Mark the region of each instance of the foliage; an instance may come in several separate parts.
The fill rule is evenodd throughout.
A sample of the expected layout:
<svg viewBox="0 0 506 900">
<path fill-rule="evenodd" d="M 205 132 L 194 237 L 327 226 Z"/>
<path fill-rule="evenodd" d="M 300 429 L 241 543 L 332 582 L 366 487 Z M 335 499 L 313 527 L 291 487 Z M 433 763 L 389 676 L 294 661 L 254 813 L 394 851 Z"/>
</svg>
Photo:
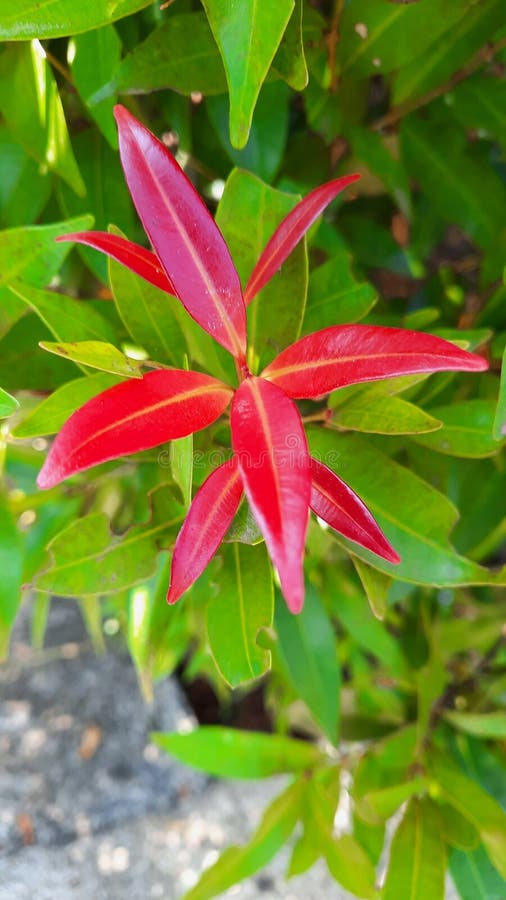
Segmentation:
<svg viewBox="0 0 506 900">
<path fill-rule="evenodd" d="M 37 640 L 41 640 L 50 595 L 73 597 L 121 627 L 144 689 L 181 665 L 187 676 L 205 673 L 224 703 L 262 682 L 275 735 L 242 732 L 205 726 L 188 735 L 154 735 L 165 750 L 211 773 L 247 779 L 291 772 L 292 780 L 270 806 L 249 845 L 228 849 L 187 895 L 188 900 L 215 896 L 260 869 L 291 840 L 290 878 L 323 857 L 333 877 L 356 897 L 443 897 L 447 868 L 461 897 L 500 898 L 506 876 L 506 798 L 499 754 L 506 734 L 504 602 L 506 380 L 500 374 L 506 340 L 504 265 L 505 36 L 501 0 L 366 0 L 264 4 L 182 0 L 162 6 L 131 0 L 77 5 L 64 0 L 46 7 L 27 0 L 0 15 L 0 160 L 0 393 L 2 486 L 0 496 L 0 650 L 5 654 L 24 585 L 34 592 Z M 240 464 L 250 508 L 237 488 L 226 409 L 234 387 L 232 447 L 240 454 L 258 443 L 259 421 L 297 433 L 302 416 L 311 456 L 322 461 L 287 488 L 280 542 L 273 532 L 274 500 Z M 79 422 L 83 435 L 121 419 L 137 397 L 145 413 L 140 431 L 75 465 L 66 421 Z M 139 119 L 176 155 L 159 150 L 178 183 L 175 227 L 143 162 L 157 151 Z M 426 364 L 402 368 L 361 362 L 335 364 L 349 349 L 378 353 L 398 333 Z M 295 617 L 286 609 L 267 554 L 273 558 L 290 608 L 301 608 L 296 579 L 310 491 L 314 511 L 306 539 L 304 609 Z M 426 362 L 434 347 L 449 347 L 455 358 L 488 360 L 488 371 L 456 373 Z M 146 401 L 194 392 L 180 417 L 145 412 Z M 351 830 L 337 834 L 333 827 L 343 773 L 351 787 Z M 130 190 L 156 255 L 148 250 L 123 178 L 111 110 L 120 98 L 120 149 Z M 385 825 L 400 809 L 385 876 L 378 887 Z M 178 531 L 172 598 L 190 588 L 173 608 L 164 603 Z M 204 196 L 231 251 L 223 240 L 179 166 Z M 208 555 L 190 552 L 200 532 L 213 544 Z M 35 487 L 45 451 L 57 431 L 42 477 L 43 494 Z M 201 289 L 206 265 L 211 267 L 217 294 Z M 238 299 L 242 287 L 247 305 L 248 353 L 244 358 L 245 319 Z M 224 499 L 229 503 L 218 524 L 210 515 Z M 99 647 L 96 616 L 87 616 L 91 635 Z M 225 298 L 227 314 L 214 315 L 218 298 Z"/>
</svg>

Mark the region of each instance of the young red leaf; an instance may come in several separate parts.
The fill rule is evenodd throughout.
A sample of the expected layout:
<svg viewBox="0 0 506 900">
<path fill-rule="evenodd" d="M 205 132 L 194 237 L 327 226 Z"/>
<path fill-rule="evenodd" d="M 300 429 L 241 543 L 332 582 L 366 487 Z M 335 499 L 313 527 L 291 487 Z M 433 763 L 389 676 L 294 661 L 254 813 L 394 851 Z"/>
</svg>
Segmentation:
<svg viewBox="0 0 506 900">
<path fill-rule="evenodd" d="M 308 518 L 311 483 L 306 439 L 298 410 L 280 389 L 258 377 L 251 376 L 241 384 L 234 397 L 231 413 L 232 444 L 237 455 L 245 491 L 253 512 L 264 537 L 272 560 L 278 571 L 283 592 L 291 612 L 299 612 L 303 606 L 304 590 L 302 561 Z"/>
<path fill-rule="evenodd" d="M 238 359 L 244 359 L 246 340 L 246 313 L 239 279 L 226 244 L 212 217 L 194 188 L 168 149 L 122 106 L 115 106 L 115 115 L 119 132 L 120 155 L 128 187 L 145 230 L 156 253 L 176 290 L 177 295 L 191 316 L 211 335 Z"/>
<path fill-rule="evenodd" d="M 357 543 L 392 563 L 400 563 L 400 558 L 388 541 L 364 503 L 357 494 L 330 469 L 312 457 L 310 461 L 312 484 L 310 507 L 323 520 L 346 538 Z"/>
<path fill-rule="evenodd" d="M 233 457 L 213 471 L 201 487 L 194 498 L 176 541 L 172 561 L 170 586 L 167 597 L 168 603 L 175 603 L 184 592 L 190 587 L 203 571 L 215 553 L 232 521 L 242 496 L 243 488 L 237 464 L 237 457 Z"/>
<path fill-rule="evenodd" d="M 329 327 L 302 338 L 280 353 L 265 369 L 261 376 L 278 386 L 291 398 L 315 398 L 346 385 L 409 374 L 450 370 L 461 371 L 481 371 L 489 367 L 484 359 L 459 348 L 447 341 L 429 334 L 396 328 L 362 325 L 344 325 Z"/>
<path fill-rule="evenodd" d="M 316 188 L 300 201 L 280 224 L 266 245 L 249 279 L 244 293 L 245 303 L 248 305 L 258 293 L 280 268 L 284 262 L 317 218 L 331 201 L 346 187 L 360 178 L 359 174 L 352 174 L 334 180 Z"/>
<path fill-rule="evenodd" d="M 62 235 L 56 238 L 56 241 L 73 241 L 93 248 L 111 257 L 156 287 L 166 292 L 175 295 L 176 291 L 172 283 L 166 274 L 158 258 L 155 254 L 141 246 L 129 241 L 121 236 L 102 232 L 89 231 Z"/>
<path fill-rule="evenodd" d="M 125 381 L 92 398 L 69 418 L 54 441 L 37 481 L 39 488 L 50 488 L 71 475 L 95 465 L 127 454 L 149 449 L 169 440 L 185 436 L 210 424 L 224 411 L 232 395 L 231 388 L 210 376 L 186 370 L 156 370 L 145 375 L 140 379 Z"/>
</svg>

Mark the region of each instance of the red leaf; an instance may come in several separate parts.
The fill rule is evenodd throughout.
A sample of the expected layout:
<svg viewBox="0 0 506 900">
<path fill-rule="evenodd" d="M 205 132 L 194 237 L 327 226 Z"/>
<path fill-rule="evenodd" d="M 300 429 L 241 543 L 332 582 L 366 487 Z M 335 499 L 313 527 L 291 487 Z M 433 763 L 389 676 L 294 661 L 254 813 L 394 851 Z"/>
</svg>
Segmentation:
<svg viewBox="0 0 506 900">
<path fill-rule="evenodd" d="M 360 178 L 359 174 L 352 174 L 334 180 L 316 188 L 300 201 L 280 224 L 268 242 L 254 268 L 244 292 L 245 303 L 248 305 L 258 293 L 280 268 L 284 262 L 317 218 L 331 201 L 346 187 Z"/>
<path fill-rule="evenodd" d="M 450 370 L 481 371 L 489 367 L 483 358 L 461 349 L 449 342 L 433 335 L 396 328 L 362 325 L 344 325 L 329 327 L 302 338 L 280 353 L 265 369 L 261 376 L 280 387 L 289 396 L 295 398 L 316 398 L 345 385 L 409 374 Z"/>
<path fill-rule="evenodd" d="M 356 493 L 329 468 L 311 457 L 310 461 L 312 480 L 310 508 L 323 520 L 346 538 L 357 543 L 392 563 L 400 563 L 400 558 L 388 541 L 364 503 Z"/>
<path fill-rule="evenodd" d="M 241 384 L 234 397 L 231 414 L 232 444 L 237 455 L 245 491 L 253 512 L 264 537 L 273 562 L 278 571 L 283 592 L 291 612 L 299 612 L 303 606 L 304 590 L 302 560 L 307 527 L 311 482 L 306 439 L 298 410 L 282 391 L 260 378 L 251 376 Z"/>
<path fill-rule="evenodd" d="M 194 188 L 168 149 L 122 106 L 115 106 L 115 115 L 118 126 L 121 161 L 131 195 L 150 242 L 175 288 L 177 295 L 191 316 L 223 346 L 239 359 L 243 360 L 246 343 L 246 313 L 239 279 L 226 244 L 212 217 Z"/>
<path fill-rule="evenodd" d="M 217 550 L 236 512 L 243 492 L 243 488 L 237 464 L 237 458 L 233 457 L 213 471 L 201 487 L 194 498 L 175 544 L 171 570 L 171 580 L 167 599 L 169 603 L 175 603 L 184 592 L 190 587 L 203 571 Z"/>
<path fill-rule="evenodd" d="M 181 437 L 204 428 L 219 417 L 229 403 L 232 393 L 231 388 L 210 376 L 190 371 L 178 370 L 156 370 L 145 375 L 140 379 L 126 381 L 112 387 L 90 400 L 70 417 L 56 437 L 38 478 L 39 488 L 50 488 L 69 476 L 97 464 L 128 454 L 148 449 L 172 439 Z"/>
<path fill-rule="evenodd" d="M 89 231 L 62 235 L 56 238 L 56 241 L 73 241 L 93 248 L 111 257 L 156 287 L 173 295 L 177 292 L 166 274 L 158 258 L 155 254 L 141 246 L 129 241 L 123 237 L 105 232 Z"/>
</svg>

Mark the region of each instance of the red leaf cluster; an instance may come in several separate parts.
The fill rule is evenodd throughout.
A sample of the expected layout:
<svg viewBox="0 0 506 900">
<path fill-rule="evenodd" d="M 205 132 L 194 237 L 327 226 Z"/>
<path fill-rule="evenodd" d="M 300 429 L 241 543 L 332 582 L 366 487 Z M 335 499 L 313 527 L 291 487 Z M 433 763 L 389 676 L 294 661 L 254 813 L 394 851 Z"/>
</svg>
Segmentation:
<svg viewBox="0 0 506 900">
<path fill-rule="evenodd" d="M 130 192 L 154 252 L 107 233 L 91 232 L 61 236 L 60 240 L 74 240 L 104 252 L 155 286 L 178 297 L 193 319 L 235 358 L 240 385 L 235 389 L 203 373 L 162 368 L 117 385 L 92 399 L 70 417 L 55 440 L 37 481 L 41 488 L 49 488 L 73 474 L 107 460 L 146 449 L 202 429 L 217 419 L 232 400 L 230 419 L 234 456 L 210 474 L 193 500 L 174 549 L 168 599 L 172 604 L 194 583 L 216 551 L 234 517 L 244 492 L 263 535 L 290 611 L 299 612 L 304 600 L 303 557 L 309 510 L 341 534 L 394 564 L 401 560 L 362 501 L 332 470 L 309 455 L 303 424 L 294 399 L 317 398 L 346 385 L 406 374 L 452 370 L 480 371 L 488 367 L 485 360 L 434 336 L 401 329 L 362 325 L 334 326 L 308 335 L 281 352 L 259 375 L 249 372 L 246 362 L 246 307 L 275 274 L 324 208 L 346 187 L 360 176 L 352 175 L 334 180 L 309 193 L 288 215 L 270 238 L 248 281 L 244 294 L 226 243 L 210 213 L 168 149 L 121 105 L 115 111 L 119 134 L 121 160 Z"/>
</svg>

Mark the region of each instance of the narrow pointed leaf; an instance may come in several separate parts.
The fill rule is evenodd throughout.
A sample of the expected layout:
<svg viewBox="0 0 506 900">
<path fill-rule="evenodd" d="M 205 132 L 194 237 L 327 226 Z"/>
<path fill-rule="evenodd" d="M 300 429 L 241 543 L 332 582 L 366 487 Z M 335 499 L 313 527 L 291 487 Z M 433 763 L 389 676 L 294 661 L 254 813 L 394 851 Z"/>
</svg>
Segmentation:
<svg viewBox="0 0 506 900">
<path fill-rule="evenodd" d="M 440 836 L 440 824 L 436 809 L 430 801 L 414 799 L 410 801 L 403 818 L 393 838 L 390 854 L 389 864 L 382 896 L 386 900 L 397 900 L 402 897 L 406 900 L 443 900 L 445 892 L 444 883 L 446 860 L 445 848 Z"/>
<path fill-rule="evenodd" d="M 283 351 L 261 374 L 279 387 L 291 398 L 316 398 L 345 385 L 422 372 L 451 371 L 483 371 L 489 367 L 483 358 L 461 349 L 439 337 L 423 333 L 388 327 L 360 325 L 330 327 L 304 337 Z"/>
<path fill-rule="evenodd" d="M 145 248 L 117 235 L 96 231 L 89 231 L 62 235 L 55 240 L 60 241 L 72 241 L 95 249 L 109 256 L 153 285 L 168 293 L 175 294 L 175 289 L 165 272 L 157 256 Z"/>
<path fill-rule="evenodd" d="M 42 349 L 77 363 L 81 369 L 83 365 L 128 378 L 141 378 L 141 362 L 125 355 L 113 345 L 107 342 L 93 340 L 95 341 L 54 342 L 48 341 L 42 341 L 38 344 Z"/>
<path fill-rule="evenodd" d="M 360 175 L 349 175 L 334 180 L 315 189 L 299 202 L 278 227 L 264 249 L 251 275 L 245 290 L 245 303 L 249 304 L 266 283 L 273 277 L 316 219 L 326 207 L 345 187 L 359 179 Z"/>
<path fill-rule="evenodd" d="M 56 433 L 70 416 L 77 408 L 90 399 L 118 382 L 118 377 L 107 373 L 98 373 L 69 381 L 59 387 L 48 397 L 44 399 L 17 425 L 11 434 L 17 439 L 23 439 Z"/>
<path fill-rule="evenodd" d="M 366 506 L 356 493 L 329 468 L 312 457 L 310 461 L 312 481 L 311 499 L 310 504 L 313 511 L 329 525 L 348 539 L 356 542 L 392 563 L 400 563 L 400 558 L 388 541 Z"/>
<path fill-rule="evenodd" d="M 0 418 L 6 417 L 11 415 L 19 406 L 18 401 L 4 390 L 0 388 Z"/>
<path fill-rule="evenodd" d="M 184 592 L 190 587 L 203 571 L 216 551 L 233 519 L 242 495 L 242 485 L 236 459 L 234 458 L 215 469 L 200 488 L 193 501 L 177 539 L 173 554 L 170 587 L 167 597 L 168 603 L 175 603 Z"/>
<path fill-rule="evenodd" d="M 141 451 L 204 428 L 218 417 L 228 405 L 232 392 L 228 386 L 206 375 L 182 370 L 157 370 L 144 375 L 142 379 L 124 382 L 113 387 L 93 398 L 71 416 L 55 440 L 37 480 L 40 488 L 49 488 L 73 474 L 105 461 L 117 458 L 122 455 Z"/>
<path fill-rule="evenodd" d="M 304 591 L 302 561 L 307 525 L 310 494 L 310 473 L 306 439 L 298 411 L 282 391 L 260 378 L 251 377 L 244 381 L 235 395 L 231 415 L 232 443 L 238 458 L 246 494 L 267 544 L 272 560 L 278 571 L 284 595 L 291 612 L 299 612 L 303 604 Z"/>
<path fill-rule="evenodd" d="M 200 197 L 167 148 L 123 107 L 117 105 L 115 113 L 119 131 L 120 153 L 126 179 L 135 205 L 150 240 L 181 301 L 191 316 L 223 346 L 239 359 L 244 356 L 246 340 L 246 315 L 239 279 L 223 237 Z"/>
</svg>

